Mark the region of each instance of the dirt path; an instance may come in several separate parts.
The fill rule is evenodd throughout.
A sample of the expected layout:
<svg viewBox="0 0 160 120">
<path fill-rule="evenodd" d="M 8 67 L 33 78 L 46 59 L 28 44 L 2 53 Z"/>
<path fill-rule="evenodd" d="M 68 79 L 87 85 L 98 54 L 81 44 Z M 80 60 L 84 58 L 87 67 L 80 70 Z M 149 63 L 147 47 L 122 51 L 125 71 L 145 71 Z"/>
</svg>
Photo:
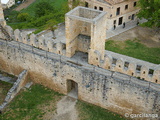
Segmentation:
<svg viewBox="0 0 160 120">
<path fill-rule="evenodd" d="M 78 114 L 75 107 L 77 100 L 67 96 L 65 96 L 58 102 L 57 107 L 57 114 L 51 119 L 54 120 L 78 120 Z"/>
<path fill-rule="evenodd" d="M 141 43 L 144 44 L 149 47 L 160 47 L 160 34 L 155 34 L 155 31 L 153 29 L 149 28 L 142 27 L 138 26 L 139 27 L 136 27 L 132 29 L 118 35 L 111 38 L 109 39 L 114 40 L 122 41 L 130 39 L 131 40 L 136 39 L 140 40 Z"/>
<path fill-rule="evenodd" d="M 26 8 L 35 1 L 37 0 L 26 0 L 25 2 L 21 4 L 13 10 L 19 11 L 23 9 L 24 8 Z"/>
</svg>

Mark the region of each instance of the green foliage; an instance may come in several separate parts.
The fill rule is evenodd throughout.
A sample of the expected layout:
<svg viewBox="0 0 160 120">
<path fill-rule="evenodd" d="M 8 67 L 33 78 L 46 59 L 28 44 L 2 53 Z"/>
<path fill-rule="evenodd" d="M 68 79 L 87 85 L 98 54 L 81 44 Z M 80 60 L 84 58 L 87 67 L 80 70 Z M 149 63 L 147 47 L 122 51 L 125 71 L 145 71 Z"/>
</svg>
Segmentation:
<svg viewBox="0 0 160 120">
<path fill-rule="evenodd" d="M 0 119 L 5 120 L 23 120 L 29 118 L 31 120 L 39 119 L 43 116 L 44 112 L 43 110 L 39 109 L 39 106 L 45 104 L 45 106 L 49 105 L 49 101 L 57 102 L 56 101 L 55 99 L 59 98 L 59 100 L 61 95 L 62 97 L 62 95 L 41 85 L 35 84 L 37 85 L 32 86 L 31 89 L 29 89 L 23 92 L 16 97 L 11 103 L 9 107 L 4 113 L 5 114 L 0 115 Z M 55 106 L 53 106 L 53 107 L 55 111 Z"/>
<path fill-rule="evenodd" d="M 21 22 L 27 21 L 31 18 L 30 17 L 28 13 L 19 13 L 17 17 L 17 19 Z"/>
<path fill-rule="evenodd" d="M 49 12 L 54 12 L 53 7 L 47 2 L 43 2 L 45 1 L 39 3 L 34 7 L 36 7 L 35 12 L 36 17 L 40 17 L 45 15 L 46 14 L 51 13 Z"/>
<path fill-rule="evenodd" d="M 74 0 L 69 3 L 72 4 L 72 8 L 74 8 L 78 6 L 84 6 L 84 2 L 83 2 L 79 0 Z"/>
<path fill-rule="evenodd" d="M 16 19 L 13 21 L 8 21 L 7 24 L 11 26 L 14 29 L 22 29 L 33 28 L 38 29 L 34 32 L 36 33 L 41 31 L 45 29 L 50 29 L 55 25 L 59 23 L 64 22 L 65 17 L 65 13 L 69 11 L 69 9 L 68 5 L 67 0 L 60 0 L 56 1 L 50 0 L 38 0 L 34 2 L 29 6 L 29 7 L 20 11 L 21 13 L 18 12 L 16 16 L 15 14 L 12 16 Z M 17 15 L 22 14 L 25 13 L 29 14 L 29 19 L 24 20 L 21 16 L 18 20 L 18 18 Z M 14 12 L 12 10 L 11 12 L 7 12 L 9 13 L 8 15 L 10 16 L 10 13 Z M 48 26 L 51 25 L 51 27 Z M 37 15 L 36 17 L 34 16 Z M 45 4 L 42 4 L 43 3 Z"/>
<path fill-rule="evenodd" d="M 79 113 L 80 120 L 126 120 L 123 118 L 119 115 L 111 112 L 103 108 L 87 103 L 80 101 L 78 101 L 77 104 L 77 106 Z"/>
<path fill-rule="evenodd" d="M 9 18 L 7 22 L 11 22 L 10 23 L 14 22 L 18 22 L 17 17 L 19 13 L 20 12 L 16 11 L 12 10 L 14 11 L 5 11 L 5 18 Z"/>
<path fill-rule="evenodd" d="M 139 0 L 139 5 L 141 9 L 137 16 L 141 19 L 142 18 L 144 18 L 148 20 L 148 22 L 143 25 L 145 25 L 149 27 L 158 27 L 159 29 L 160 25 L 160 0 Z"/>
<path fill-rule="evenodd" d="M 160 48 L 150 48 L 140 43 L 139 41 L 135 40 L 134 41 L 128 40 L 124 42 L 118 41 L 117 41 L 110 40 L 106 42 L 106 45 L 105 49 L 108 50 L 118 53 L 132 57 L 146 61 L 157 64 L 160 64 Z"/>
<path fill-rule="evenodd" d="M 0 104 L 2 104 L 3 103 L 6 96 L 8 92 L 8 91 L 12 86 L 12 84 L 5 82 L 0 80 Z"/>
<path fill-rule="evenodd" d="M 53 31 L 57 28 L 56 27 L 57 21 L 54 19 L 52 19 L 48 21 L 47 22 L 45 26 L 45 30 L 46 29 Z"/>
<path fill-rule="evenodd" d="M 37 0 L 34 2 L 29 6 L 25 9 L 21 10 L 21 12 L 24 12 L 30 14 L 33 18 L 35 16 L 36 6 L 38 4 L 42 2 L 46 2 L 50 4 L 53 8 L 55 12 L 51 12 L 54 13 L 58 12 L 57 11 L 61 12 L 62 6 L 65 4 L 67 4 L 67 0 Z"/>
</svg>

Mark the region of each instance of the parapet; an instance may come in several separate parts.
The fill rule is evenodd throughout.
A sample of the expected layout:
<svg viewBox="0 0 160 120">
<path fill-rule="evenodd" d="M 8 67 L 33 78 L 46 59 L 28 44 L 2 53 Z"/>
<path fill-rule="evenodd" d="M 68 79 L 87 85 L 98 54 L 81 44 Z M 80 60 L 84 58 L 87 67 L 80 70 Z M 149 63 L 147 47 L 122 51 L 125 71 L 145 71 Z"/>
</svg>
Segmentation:
<svg viewBox="0 0 160 120">
<path fill-rule="evenodd" d="M 151 63 L 145 61 L 130 57 L 116 53 L 109 51 L 106 50 L 105 53 L 105 59 L 103 60 L 100 59 L 100 55 L 99 51 L 96 51 L 95 49 L 94 53 L 97 58 L 99 58 L 99 59 L 98 63 L 94 64 L 95 65 L 101 67 L 105 69 L 109 69 L 109 70 L 118 72 L 122 73 L 139 78 L 139 79 L 146 80 L 151 82 L 160 84 L 160 65 L 155 64 Z"/>
<path fill-rule="evenodd" d="M 48 39 L 43 36 L 42 34 L 41 36 L 37 35 L 33 34 L 35 33 L 29 34 L 27 32 L 23 32 L 18 29 L 17 28 L 14 32 L 14 35 L 15 41 L 21 42 L 37 48 L 40 49 L 50 52 L 52 52 L 57 54 L 64 55 L 65 57 L 66 51 L 66 44 L 61 42 L 62 41 L 54 41 L 54 39 Z"/>
<path fill-rule="evenodd" d="M 74 19 L 80 20 L 85 22 L 92 23 L 96 22 L 97 19 L 98 21 L 98 19 L 106 14 L 105 12 L 99 11 L 92 9 L 84 7 L 79 6 L 77 7 L 66 14 L 67 17 Z"/>
<path fill-rule="evenodd" d="M 41 49 L 45 51 L 69 57 L 72 57 L 76 51 L 80 51 L 83 52 L 88 53 L 88 56 L 89 64 L 92 65 L 98 66 L 100 68 L 104 68 L 96 71 L 105 71 L 105 69 L 117 72 L 112 75 L 115 76 L 120 76 L 116 78 L 118 79 L 123 79 L 121 80 L 126 81 L 131 78 L 124 78 L 120 73 L 126 74 L 130 76 L 132 76 L 136 78 L 160 84 L 160 65 L 158 65 L 130 57 L 109 51 L 105 51 L 104 48 L 105 44 L 104 40 L 106 34 L 104 28 L 106 28 L 103 23 L 105 18 L 106 13 L 104 12 L 88 8 L 81 7 L 77 7 L 66 14 L 66 28 L 65 26 L 66 32 L 66 43 L 61 41 L 62 40 L 54 41 L 54 39 L 48 39 L 46 38 L 42 35 L 28 34 L 27 32 L 23 32 L 17 29 L 13 32 L 12 28 L 6 26 L 6 30 L 14 39 L 16 41 Z M 134 78 L 130 80 L 133 82 Z M 59 39 L 65 39 L 63 38 L 59 37 L 61 38 Z M 103 53 L 104 50 L 104 55 Z"/>
</svg>

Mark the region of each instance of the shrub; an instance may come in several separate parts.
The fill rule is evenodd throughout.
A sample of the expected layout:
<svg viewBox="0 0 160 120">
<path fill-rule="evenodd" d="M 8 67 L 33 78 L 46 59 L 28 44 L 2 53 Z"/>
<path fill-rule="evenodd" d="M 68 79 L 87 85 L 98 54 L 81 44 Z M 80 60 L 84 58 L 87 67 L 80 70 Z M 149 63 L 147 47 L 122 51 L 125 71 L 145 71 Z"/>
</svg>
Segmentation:
<svg viewBox="0 0 160 120">
<path fill-rule="evenodd" d="M 53 12 L 53 7 L 47 2 L 41 2 L 37 4 L 35 8 L 36 8 L 35 11 L 36 16 L 39 17 L 46 15 L 44 14 L 49 14 L 47 13 Z"/>
<path fill-rule="evenodd" d="M 17 19 L 21 22 L 28 21 L 30 17 L 28 13 L 19 13 L 17 17 Z"/>
</svg>

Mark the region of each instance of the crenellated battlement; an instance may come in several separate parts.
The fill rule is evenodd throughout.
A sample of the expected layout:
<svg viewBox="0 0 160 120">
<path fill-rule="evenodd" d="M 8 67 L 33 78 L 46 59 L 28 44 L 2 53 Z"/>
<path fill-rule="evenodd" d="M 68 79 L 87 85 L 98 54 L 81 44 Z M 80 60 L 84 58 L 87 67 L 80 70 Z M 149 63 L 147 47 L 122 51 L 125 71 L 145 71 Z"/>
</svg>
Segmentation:
<svg viewBox="0 0 160 120">
<path fill-rule="evenodd" d="M 43 35 L 39 36 L 35 35 L 34 33 L 30 34 L 27 34 L 27 32 L 22 32 L 18 29 L 17 28 L 14 32 L 14 35 L 13 35 L 15 39 L 13 40 L 24 43 L 25 44 L 31 45 L 32 46 L 46 51 L 51 52 L 62 55 L 66 55 L 66 44 L 61 42 L 62 41 L 56 42 L 58 41 L 54 42 L 53 40 L 49 40 L 44 37 Z"/>
<path fill-rule="evenodd" d="M 160 65 L 158 65 L 130 57 L 109 51 L 103 49 L 105 41 L 104 39 L 105 37 L 106 39 L 104 30 L 105 26 L 102 23 L 105 18 L 106 13 L 86 8 L 80 7 L 78 7 L 66 14 L 66 18 L 65 31 L 66 41 L 62 42 L 64 38 L 62 37 L 61 37 L 57 40 L 52 39 L 48 39 L 46 36 L 38 34 L 37 35 L 33 33 L 29 34 L 28 32 L 18 30 L 17 28 L 14 32 L 11 27 L 7 26 L 5 26 L 5 28 L 8 34 L 12 37 L 14 41 L 20 42 L 39 49 L 43 50 L 47 52 L 58 54 L 64 56 L 70 57 L 71 60 L 74 55 L 75 55 L 77 51 L 87 53 L 88 57 L 88 61 L 87 61 L 89 64 L 97 66 L 101 68 L 106 69 L 113 71 L 118 72 L 139 78 L 140 79 L 160 84 Z M 88 15 L 92 14 L 93 19 L 88 16 L 85 16 L 86 11 Z M 3 39 L 7 39 L 5 36 L 1 35 L 2 34 L 2 32 L 0 37 Z M 103 30 L 103 35 L 102 33 Z"/>
<path fill-rule="evenodd" d="M 155 64 L 151 63 L 145 61 L 130 57 L 116 53 L 109 51 L 106 50 L 105 52 L 105 56 L 104 60 L 101 60 L 100 57 L 100 52 L 96 51 L 94 52 L 95 56 L 99 59 L 97 59 L 96 65 L 105 69 L 122 73 L 139 78 L 140 79 L 145 80 L 156 83 L 160 84 L 160 65 Z"/>
</svg>

